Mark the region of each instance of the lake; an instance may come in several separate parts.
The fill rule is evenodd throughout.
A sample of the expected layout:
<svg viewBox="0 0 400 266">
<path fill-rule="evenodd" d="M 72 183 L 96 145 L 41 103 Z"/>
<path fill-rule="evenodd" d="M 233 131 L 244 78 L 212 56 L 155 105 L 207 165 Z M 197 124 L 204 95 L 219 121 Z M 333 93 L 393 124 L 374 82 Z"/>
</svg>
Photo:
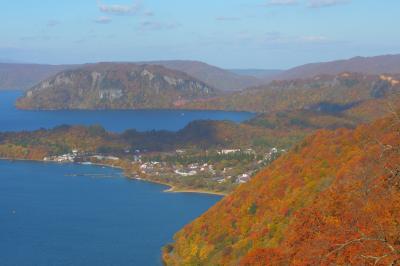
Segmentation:
<svg viewBox="0 0 400 266">
<path fill-rule="evenodd" d="M 216 120 L 227 120 L 237 122 L 242 122 L 254 116 L 254 114 L 245 112 L 207 111 L 166 110 L 105 110 L 97 111 L 75 110 L 47 111 L 31 111 L 17 110 L 14 106 L 15 100 L 23 94 L 19 91 L 0 91 L 0 131 L 10 131 L 33 130 L 41 128 L 51 128 L 62 124 L 75 125 L 91 125 L 98 124 L 110 131 L 119 132 L 133 128 L 139 131 L 158 130 L 164 130 L 175 131 L 184 128 L 190 121 L 207 119 Z"/>
<path fill-rule="evenodd" d="M 165 186 L 148 183 L 124 178 L 120 170 L 87 165 L 67 164 L 47 164 L 43 163 L 0 161 L 0 265 L 4 266 L 47 265 L 51 266 L 66 265 L 94 265 L 98 266 L 121 265 L 160 265 L 161 247 L 171 241 L 174 233 L 201 214 L 218 201 L 221 197 L 211 195 L 182 193 L 164 193 Z"/>
<path fill-rule="evenodd" d="M 25 162 L 0 161 L 0 266 L 47 265 L 160 265 L 161 247 L 171 241 L 175 232 L 200 215 L 219 200 L 219 196 L 183 193 L 175 194 L 162 192 L 167 187 L 124 178 L 120 170 L 93 166 L 70 164 L 65 165 Z M 184 127 L 191 121 L 201 119 L 224 120 L 239 122 L 249 119 L 254 114 L 244 112 L 161 110 L 99 111 L 27 111 L 17 110 L 14 106 L 14 101 L 23 93 L 16 91 L 0 91 L 0 131 L 16 131 L 49 128 L 63 124 L 78 125 L 88 125 L 99 124 L 111 131 L 120 132 L 132 128 L 142 131 L 151 130 L 165 130 L 176 131 Z"/>
<path fill-rule="evenodd" d="M 172 241 L 173 235 L 185 225 L 203 213 L 221 198 L 211 195 L 182 193 L 176 194 L 163 192 L 164 186 L 124 178 L 120 170 L 94 166 L 71 164 L 47 164 L 43 163 L 0 161 L 0 266 L 19 265 L 147 265 L 160 265 L 161 247 Z M 111 131 L 120 132 L 132 128 L 142 131 L 151 130 L 166 130 L 175 131 L 184 127 L 191 121 L 201 119 L 224 120 L 239 122 L 249 119 L 254 115 L 246 112 L 153 110 L 109 111 L 27 111 L 17 110 L 14 106 L 14 101 L 23 93 L 16 91 L 0 91 L 0 131 L 34 130 L 41 128 L 51 128 L 60 124 L 101 125 Z"/>
</svg>

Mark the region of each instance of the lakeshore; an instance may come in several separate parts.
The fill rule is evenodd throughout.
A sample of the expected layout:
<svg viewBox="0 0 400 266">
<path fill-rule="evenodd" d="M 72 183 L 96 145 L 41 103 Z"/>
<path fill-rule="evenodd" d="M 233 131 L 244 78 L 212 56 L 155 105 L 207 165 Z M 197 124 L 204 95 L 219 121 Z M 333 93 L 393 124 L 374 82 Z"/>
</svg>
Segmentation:
<svg viewBox="0 0 400 266">
<path fill-rule="evenodd" d="M 221 196 L 225 196 L 228 194 L 222 192 L 202 190 L 198 189 L 189 189 L 181 188 L 173 184 L 149 179 L 141 178 L 137 178 L 126 172 L 124 168 L 121 166 L 111 164 L 97 163 L 90 163 L 90 165 L 101 167 L 105 167 L 110 168 L 119 169 L 123 171 L 123 175 L 125 178 L 140 181 L 168 186 L 169 187 L 162 192 L 169 193 L 186 193 L 205 194 Z M 0 158 L 0 161 L 9 161 L 34 162 L 48 164 L 48 163 L 53 164 L 67 164 L 65 163 L 61 163 L 50 161 L 30 159 L 8 158 Z M 83 163 L 76 163 L 72 162 L 71 164 L 86 165 Z"/>
<path fill-rule="evenodd" d="M 213 191 L 201 190 L 191 189 L 193 190 L 185 189 L 181 189 L 171 185 L 162 183 L 158 183 L 169 186 L 170 186 L 170 188 L 163 191 L 165 192 L 170 193 L 191 193 L 206 194 L 222 196 L 224 196 L 228 195 L 228 193 L 218 192 Z"/>
</svg>

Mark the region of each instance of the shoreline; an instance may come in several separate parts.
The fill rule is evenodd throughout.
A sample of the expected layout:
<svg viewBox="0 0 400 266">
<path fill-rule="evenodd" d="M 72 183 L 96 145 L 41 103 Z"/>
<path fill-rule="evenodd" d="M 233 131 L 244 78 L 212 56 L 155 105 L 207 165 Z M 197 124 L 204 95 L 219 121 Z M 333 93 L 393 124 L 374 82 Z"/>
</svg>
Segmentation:
<svg viewBox="0 0 400 266">
<path fill-rule="evenodd" d="M 242 113 L 246 113 L 255 116 L 258 114 L 263 113 L 258 111 L 243 110 L 239 109 L 235 110 L 236 109 L 213 108 L 155 108 L 151 107 L 145 108 L 103 108 L 56 108 L 23 108 L 16 106 L 16 110 L 29 111 L 47 111 L 51 112 L 64 111 L 86 111 L 90 112 L 97 111 L 121 111 L 125 112 L 130 111 L 160 111 L 183 112 L 196 112 L 200 111 L 211 112 L 225 112 Z"/>
<path fill-rule="evenodd" d="M 124 175 L 127 177 L 126 178 L 134 180 L 147 182 L 162 185 L 170 187 L 162 191 L 168 193 L 186 193 L 205 194 L 212 195 L 225 196 L 229 194 L 227 193 L 220 192 L 214 191 L 201 190 L 191 189 L 181 189 L 172 184 L 167 183 L 165 182 L 148 179 L 131 177 Z M 119 168 L 122 169 L 124 168 Z"/>
<path fill-rule="evenodd" d="M 168 193 L 185 193 L 204 194 L 220 196 L 225 196 L 228 194 L 222 192 L 202 190 L 193 189 L 189 189 L 179 188 L 172 184 L 167 183 L 150 179 L 136 178 L 130 176 L 126 173 L 124 168 L 120 166 L 111 165 L 99 163 L 90 163 L 89 165 L 100 167 L 107 167 L 122 170 L 124 178 L 132 180 L 142 181 L 155 184 L 163 185 L 169 187 L 161 192 Z M 30 159 L 22 159 L 8 158 L 0 157 L 0 161 L 13 161 L 45 163 L 62 164 L 66 163 L 61 163 L 49 161 Z M 74 162 L 69 163 L 72 164 L 84 165 L 85 164 Z"/>
<path fill-rule="evenodd" d="M 224 196 L 229 195 L 226 193 L 214 191 L 201 190 L 191 189 L 182 189 L 178 188 L 175 186 L 170 184 L 158 182 L 156 182 L 156 183 L 164 185 L 171 187 L 170 188 L 163 191 L 163 192 L 168 193 L 191 193 L 204 194 L 213 195 Z"/>
</svg>

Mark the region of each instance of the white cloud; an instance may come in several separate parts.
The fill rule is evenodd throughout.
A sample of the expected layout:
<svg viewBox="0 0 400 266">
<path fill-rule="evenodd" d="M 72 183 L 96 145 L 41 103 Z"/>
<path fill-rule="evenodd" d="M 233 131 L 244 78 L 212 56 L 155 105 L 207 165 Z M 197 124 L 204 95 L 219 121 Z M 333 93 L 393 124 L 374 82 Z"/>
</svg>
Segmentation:
<svg viewBox="0 0 400 266">
<path fill-rule="evenodd" d="M 128 15 L 135 14 L 140 8 L 140 2 L 135 2 L 131 5 L 111 4 L 104 4 L 99 1 L 98 2 L 98 6 L 100 11 L 104 13 L 118 15 Z"/>
<path fill-rule="evenodd" d="M 343 4 L 351 2 L 351 0 L 309 0 L 308 3 L 308 7 L 313 8 L 318 8 L 334 6 L 336 5 Z"/>
<path fill-rule="evenodd" d="M 333 6 L 341 4 L 345 4 L 351 2 L 351 0 L 307 0 L 303 1 L 295 0 L 270 0 L 265 4 L 262 6 L 287 6 L 296 5 L 301 3 L 302 5 L 305 1 L 306 6 L 312 8 L 320 8 Z"/>
</svg>

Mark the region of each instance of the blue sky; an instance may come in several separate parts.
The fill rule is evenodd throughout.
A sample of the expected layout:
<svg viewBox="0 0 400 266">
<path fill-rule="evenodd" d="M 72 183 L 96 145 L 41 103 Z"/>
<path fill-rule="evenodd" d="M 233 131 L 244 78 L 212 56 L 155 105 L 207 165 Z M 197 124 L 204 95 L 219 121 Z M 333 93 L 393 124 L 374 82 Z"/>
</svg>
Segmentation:
<svg viewBox="0 0 400 266">
<path fill-rule="evenodd" d="M 306 63 L 339 59 L 357 56 L 367 56 L 400 53 L 400 21 L 398 13 L 400 9 L 400 0 L 136 0 L 57 0 L 2 0 L 0 4 L 0 61 L 7 61 L 60 64 L 65 63 L 78 63 L 104 61 L 132 61 L 182 59 L 198 60 L 226 68 L 287 68 Z"/>
</svg>

